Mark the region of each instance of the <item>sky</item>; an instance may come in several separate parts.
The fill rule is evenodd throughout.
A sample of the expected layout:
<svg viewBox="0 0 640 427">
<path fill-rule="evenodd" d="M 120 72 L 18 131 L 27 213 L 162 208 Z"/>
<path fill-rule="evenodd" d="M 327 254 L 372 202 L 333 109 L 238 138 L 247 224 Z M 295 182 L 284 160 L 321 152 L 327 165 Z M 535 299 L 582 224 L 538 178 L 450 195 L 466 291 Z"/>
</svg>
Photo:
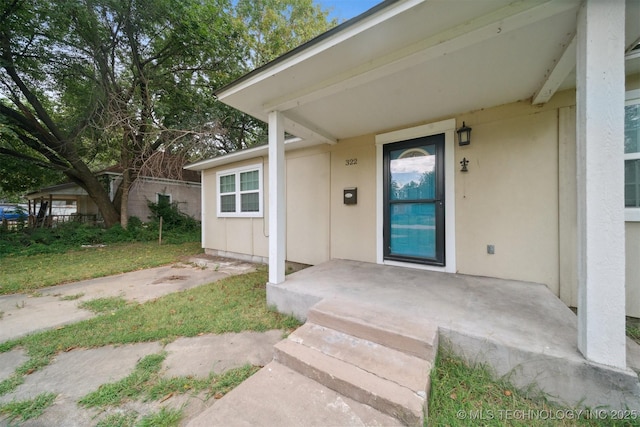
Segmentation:
<svg viewBox="0 0 640 427">
<path fill-rule="evenodd" d="M 336 18 L 340 23 L 352 18 L 366 11 L 384 0 L 314 0 L 314 2 L 321 5 L 325 9 L 330 9 L 331 11 L 329 15 L 330 18 Z"/>
</svg>

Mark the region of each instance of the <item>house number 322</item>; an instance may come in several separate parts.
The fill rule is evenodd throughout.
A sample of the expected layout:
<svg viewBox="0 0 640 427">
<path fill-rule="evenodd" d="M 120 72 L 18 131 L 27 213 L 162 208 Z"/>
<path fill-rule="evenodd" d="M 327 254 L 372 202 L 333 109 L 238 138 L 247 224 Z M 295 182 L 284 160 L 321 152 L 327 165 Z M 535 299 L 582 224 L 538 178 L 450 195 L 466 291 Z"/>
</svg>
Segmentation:
<svg viewBox="0 0 640 427">
<path fill-rule="evenodd" d="M 346 159 L 345 161 L 345 165 L 348 166 L 356 165 L 357 163 L 357 158 L 353 158 L 349 159 Z"/>
</svg>

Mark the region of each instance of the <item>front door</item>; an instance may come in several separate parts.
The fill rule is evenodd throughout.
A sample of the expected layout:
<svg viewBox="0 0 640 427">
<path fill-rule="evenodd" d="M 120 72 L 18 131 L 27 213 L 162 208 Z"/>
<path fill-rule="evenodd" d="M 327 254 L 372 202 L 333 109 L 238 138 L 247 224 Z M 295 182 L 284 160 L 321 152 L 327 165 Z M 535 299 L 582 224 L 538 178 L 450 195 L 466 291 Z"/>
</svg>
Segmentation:
<svg viewBox="0 0 640 427">
<path fill-rule="evenodd" d="M 444 197 L 444 133 L 385 145 L 383 150 L 384 196 L 384 259 L 442 266 L 445 265 L 444 225 L 445 202 Z"/>
</svg>

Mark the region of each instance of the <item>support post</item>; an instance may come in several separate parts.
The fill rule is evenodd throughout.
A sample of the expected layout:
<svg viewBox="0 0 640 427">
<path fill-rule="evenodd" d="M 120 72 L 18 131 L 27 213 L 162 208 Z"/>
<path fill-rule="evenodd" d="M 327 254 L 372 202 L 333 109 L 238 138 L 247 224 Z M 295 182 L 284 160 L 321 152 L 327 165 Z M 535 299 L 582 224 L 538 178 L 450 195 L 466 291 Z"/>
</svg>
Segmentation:
<svg viewBox="0 0 640 427">
<path fill-rule="evenodd" d="M 284 143 L 285 136 L 283 115 L 278 111 L 269 112 L 269 138 L 268 161 L 269 169 L 268 173 L 269 181 L 269 210 L 268 214 L 269 222 L 269 283 L 278 284 L 284 282 L 285 270 L 286 240 L 286 216 L 285 193 L 285 166 Z"/>
<path fill-rule="evenodd" d="M 587 360 L 622 369 L 626 369 L 625 324 L 625 245 L 623 156 L 625 75 L 624 70 L 625 0 L 586 0 L 579 11 L 577 27 L 577 166 L 578 242 L 578 347 Z"/>
</svg>

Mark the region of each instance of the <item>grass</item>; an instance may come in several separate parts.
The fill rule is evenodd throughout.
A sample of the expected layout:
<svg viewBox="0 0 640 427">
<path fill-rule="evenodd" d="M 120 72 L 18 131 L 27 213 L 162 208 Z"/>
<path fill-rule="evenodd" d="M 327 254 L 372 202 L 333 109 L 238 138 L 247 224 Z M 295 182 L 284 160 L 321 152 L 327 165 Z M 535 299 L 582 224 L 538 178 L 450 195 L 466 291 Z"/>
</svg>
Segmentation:
<svg viewBox="0 0 640 427">
<path fill-rule="evenodd" d="M 627 317 L 626 322 L 626 333 L 628 337 L 629 337 L 639 344 L 640 344 L 640 319 L 631 317 Z"/>
<path fill-rule="evenodd" d="M 158 374 L 167 353 L 148 355 L 139 361 L 134 371 L 128 376 L 117 382 L 102 385 L 95 391 L 88 394 L 80 399 L 78 403 L 88 408 L 92 407 L 103 408 L 110 406 L 117 406 L 131 400 L 157 401 L 178 394 L 189 392 L 196 393 L 207 390 L 207 398 L 213 397 L 220 398 L 256 372 L 260 367 L 248 365 L 238 368 L 228 370 L 221 374 L 210 374 L 208 378 L 181 377 L 163 378 Z"/>
<path fill-rule="evenodd" d="M 133 427 L 137 418 L 138 418 L 138 413 L 134 411 L 130 411 L 125 413 L 117 413 L 108 415 L 97 423 L 96 427 Z"/>
<path fill-rule="evenodd" d="M 30 419 L 39 417 L 47 407 L 51 406 L 56 396 L 54 393 L 42 393 L 32 400 L 18 401 L 4 404 L 0 404 L 0 413 L 9 414 L 9 423 L 17 420 L 20 421 L 25 421 Z"/>
<path fill-rule="evenodd" d="M 494 381 L 490 369 L 482 365 L 471 366 L 448 350 L 441 346 L 431 377 L 432 382 L 429 403 L 428 426 L 439 426 L 480 425 L 485 427 L 522 426 L 640 426 L 640 419 L 618 420 L 604 417 L 606 412 L 572 410 L 555 406 L 546 401 L 540 394 L 535 392 L 529 393 L 517 391 L 506 379 Z"/>
<path fill-rule="evenodd" d="M 160 341 L 169 342 L 181 336 L 191 337 L 207 333 L 239 332 L 248 330 L 263 331 L 274 329 L 295 329 L 300 323 L 294 318 L 282 315 L 266 307 L 266 270 L 253 273 L 230 277 L 216 282 L 169 295 L 141 304 L 130 304 L 102 315 L 58 329 L 46 331 L 0 344 L 0 352 L 5 352 L 20 346 L 25 348 L 30 358 L 12 377 L 0 383 L 0 395 L 8 393 L 21 383 L 23 376 L 47 365 L 55 354 L 75 348 L 87 348 L 141 342 Z"/>
<path fill-rule="evenodd" d="M 76 294 L 68 295 L 60 297 L 60 300 L 65 301 L 69 301 L 76 300 L 83 297 L 84 295 L 84 293 L 80 293 Z"/>
<path fill-rule="evenodd" d="M 31 293 L 41 288 L 75 281 L 117 274 L 147 268 L 155 267 L 178 261 L 182 257 L 202 252 L 199 241 L 172 245 L 159 245 L 155 242 L 139 242 L 114 244 L 101 248 L 88 248 L 70 251 L 60 254 L 41 254 L 29 256 L 12 256 L 0 257 L 0 295 L 19 293 Z"/>
<path fill-rule="evenodd" d="M 23 383 L 26 376 L 48 365 L 57 353 L 78 348 L 88 348 L 140 342 L 159 341 L 167 343 L 178 337 L 189 337 L 209 333 L 241 332 L 246 330 L 263 331 L 274 329 L 290 330 L 300 325 L 293 317 L 283 316 L 267 307 L 265 286 L 267 275 L 265 269 L 255 273 L 229 277 L 220 281 L 165 296 L 142 304 L 129 303 L 120 297 L 102 298 L 81 302 L 78 306 L 98 313 L 94 318 L 55 329 L 0 343 L 0 353 L 20 347 L 28 353 L 29 360 L 17 369 L 11 377 L 0 382 L 0 396 L 9 393 Z M 15 292 L 38 294 L 37 289 L 50 285 L 166 264 L 201 251 L 199 243 L 191 243 L 159 246 L 155 243 L 136 243 L 132 244 L 115 244 L 102 248 L 94 248 L 53 255 L 11 256 L 0 258 L 0 295 Z M 204 393 L 207 398 L 219 398 L 257 371 L 259 367 L 249 365 L 205 378 L 182 377 L 164 378 L 158 373 L 166 354 L 162 353 L 144 357 L 129 376 L 120 381 L 102 386 L 82 399 L 81 403 L 88 407 L 115 407 L 129 400 L 160 401 L 179 393 Z M 99 422 L 98 426 L 178 426 L 182 415 L 182 410 L 164 408 L 157 412 L 146 415 L 119 409 Z M 10 414 L 11 420 L 35 418 L 54 400 L 55 396 L 43 394 L 33 401 L 15 402 L 0 407 L 0 412 Z M 83 293 L 59 297 L 68 301 L 83 298 Z"/>
<path fill-rule="evenodd" d="M 147 415 L 142 418 L 139 423 L 136 424 L 136 427 L 177 427 L 182 416 L 182 411 L 163 407 L 159 412 L 152 414 Z"/>
<path fill-rule="evenodd" d="M 231 369 L 221 374 L 211 373 L 208 378 L 181 377 L 163 378 L 159 374 L 163 361 L 166 357 L 166 352 L 149 355 L 140 360 L 131 374 L 119 381 L 101 385 L 97 390 L 86 395 L 77 402 L 84 407 L 105 409 L 109 407 L 118 406 L 132 400 L 157 401 L 163 401 L 177 394 L 207 392 L 206 398 L 214 397 L 220 398 L 260 369 L 256 366 L 246 365 L 240 368 Z M 164 426 L 168 427 L 177 426 L 182 416 L 182 411 L 163 407 L 159 412 L 143 416 L 137 423 L 138 414 L 132 411 L 122 414 L 112 414 L 99 423 L 98 426 L 146 426 L 153 427 Z"/>
<path fill-rule="evenodd" d="M 99 407 L 120 405 L 128 400 L 135 399 L 142 395 L 146 389 L 157 375 L 166 356 L 166 353 L 162 353 L 149 355 L 141 359 L 137 364 L 133 372 L 128 376 L 119 381 L 101 385 L 96 391 L 92 392 L 80 399 L 78 403 L 86 407 Z"/>
<path fill-rule="evenodd" d="M 98 314 L 110 313 L 114 313 L 119 310 L 125 307 L 128 303 L 124 298 L 120 297 L 104 297 L 82 302 L 78 306 L 79 308 L 86 309 Z"/>
</svg>

